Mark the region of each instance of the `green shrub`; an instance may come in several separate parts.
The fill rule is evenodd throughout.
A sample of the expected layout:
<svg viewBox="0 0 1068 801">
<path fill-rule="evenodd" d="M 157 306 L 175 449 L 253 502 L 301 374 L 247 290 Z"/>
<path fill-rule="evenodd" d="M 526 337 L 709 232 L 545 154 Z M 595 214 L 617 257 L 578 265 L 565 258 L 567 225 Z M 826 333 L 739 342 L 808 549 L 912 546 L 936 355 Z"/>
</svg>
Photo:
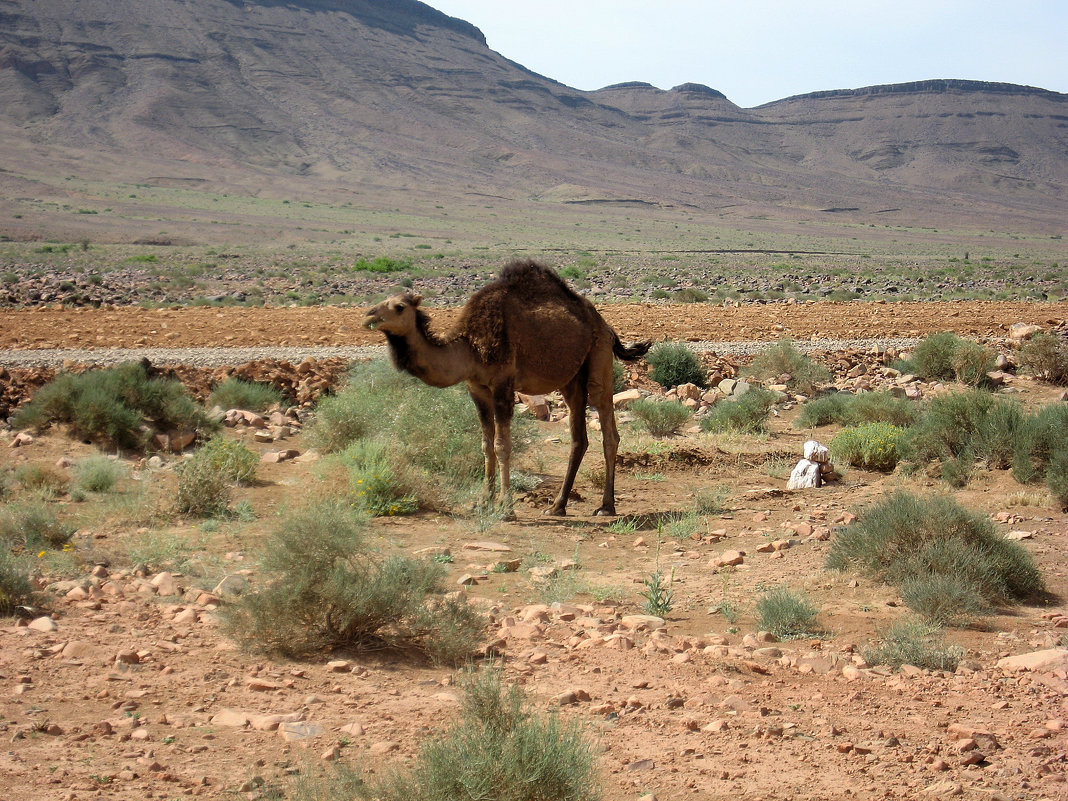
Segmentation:
<svg viewBox="0 0 1068 801">
<path fill-rule="evenodd" d="M 228 513 L 234 484 L 248 485 L 255 482 L 259 461 L 255 454 L 239 442 L 220 435 L 209 440 L 176 468 L 178 480 L 175 507 L 178 513 L 198 517 L 208 518 L 222 516 Z"/>
<path fill-rule="evenodd" d="M 820 385 L 830 380 L 830 372 L 824 367 L 798 351 L 793 342 L 789 340 L 782 340 L 756 356 L 749 367 L 748 374 L 766 383 L 785 383 L 791 392 L 809 395 L 814 394 Z"/>
<path fill-rule="evenodd" d="M 965 482 L 975 460 L 985 460 L 992 467 L 1006 467 L 1009 449 L 1015 449 L 1014 441 L 1022 421 L 1020 410 L 1013 402 L 1000 399 L 979 390 L 972 389 L 939 396 L 929 401 L 924 412 L 910 430 L 902 445 L 905 457 L 919 466 L 938 459 L 942 464 L 944 478 L 956 484 Z"/>
<path fill-rule="evenodd" d="M 474 405 L 465 391 L 458 387 L 439 389 L 428 386 L 411 376 L 393 369 L 387 362 L 380 360 L 357 365 L 342 391 L 321 401 L 309 437 L 325 452 L 339 452 L 351 443 L 366 439 L 385 443 L 398 481 L 426 505 L 434 505 L 446 494 L 468 488 L 483 475 L 484 459 L 481 448 L 481 430 Z M 525 416 L 518 416 L 512 421 L 513 457 L 520 455 L 530 442 L 534 422 Z"/>
<path fill-rule="evenodd" d="M 1012 466 L 1014 477 L 1022 483 L 1030 483 L 1047 479 L 1053 466 L 1062 462 L 1056 458 L 1068 452 L 1068 404 L 1052 404 L 1041 408 L 1024 419 L 1016 434 Z M 1054 472 L 1060 472 L 1061 468 L 1054 467 Z"/>
<path fill-rule="evenodd" d="M 283 396 L 280 390 L 270 384 L 246 381 L 232 377 L 215 386 L 206 404 L 211 407 L 217 406 L 223 409 L 239 409 L 260 412 L 265 410 L 274 405 L 282 403 Z"/>
<path fill-rule="evenodd" d="M 1018 358 L 1020 366 L 1039 379 L 1060 385 L 1068 384 L 1068 341 L 1057 335 L 1041 331 L 1021 347 Z"/>
<path fill-rule="evenodd" d="M 911 426 L 919 416 L 919 404 L 904 398 L 896 397 L 884 390 L 853 395 L 849 403 L 850 413 L 854 419 L 849 423 L 854 424 L 877 422 L 882 422 L 901 427 Z"/>
<path fill-rule="evenodd" d="M 963 341 L 959 336 L 952 332 L 946 331 L 927 336 L 916 348 L 911 361 L 917 375 L 927 380 L 952 380 L 955 376 L 953 360 L 955 353 Z"/>
<path fill-rule="evenodd" d="M 1062 510 L 1068 509 L 1068 449 L 1063 449 L 1056 453 L 1050 460 L 1046 473 L 1046 484 L 1051 494 Z"/>
<path fill-rule="evenodd" d="M 892 471 L 897 465 L 899 458 L 898 444 L 906 431 L 889 423 L 877 422 L 862 424 L 858 426 L 844 429 L 831 440 L 830 448 L 835 462 L 842 462 L 865 469 L 880 471 Z"/>
<path fill-rule="evenodd" d="M 934 670 L 955 671 L 963 654 L 963 649 L 944 645 L 944 631 L 938 626 L 924 621 L 908 618 L 893 625 L 876 645 L 861 650 L 861 656 L 871 665 L 885 665 L 896 671 L 906 664 L 925 669 Z"/>
<path fill-rule="evenodd" d="M 336 394 L 322 397 L 315 409 L 315 420 L 309 431 L 310 440 L 318 448 L 326 452 L 338 452 L 354 441 L 373 436 L 382 428 L 392 427 L 394 421 L 398 400 L 414 391 L 417 380 L 394 369 L 385 361 L 380 359 L 357 364 L 351 371 L 345 384 Z"/>
<path fill-rule="evenodd" d="M 666 389 L 683 384 L 692 383 L 700 387 L 706 387 L 706 373 L 694 351 L 683 343 L 663 342 L 655 344 L 645 358 L 651 367 L 650 378 Z"/>
<path fill-rule="evenodd" d="M 697 288 L 688 287 L 672 293 L 673 300 L 678 303 L 702 303 L 708 301 L 709 297 L 707 293 Z"/>
<path fill-rule="evenodd" d="M 701 420 L 702 429 L 707 432 L 735 431 L 745 433 L 757 433 L 765 430 L 767 420 L 777 397 L 775 393 L 760 387 L 752 387 L 742 395 L 718 402 L 712 408 L 709 414 Z"/>
<path fill-rule="evenodd" d="M 787 639 L 818 635 L 820 632 L 817 624 L 818 610 L 802 593 L 797 593 L 784 586 L 779 586 L 762 594 L 756 604 L 757 623 L 760 629 L 770 632 L 780 639 Z"/>
<path fill-rule="evenodd" d="M 936 626 L 962 625 L 979 616 L 992 611 L 976 587 L 965 578 L 939 573 L 930 573 L 904 579 L 900 587 L 901 596 L 906 606 L 926 621 Z"/>
<path fill-rule="evenodd" d="M 951 359 L 954 377 L 960 382 L 973 387 L 989 384 L 988 373 L 994 369 L 994 359 L 989 351 L 976 343 L 964 340 L 960 343 L 954 352 Z"/>
<path fill-rule="evenodd" d="M 460 679 L 464 694 L 459 722 L 450 729 L 426 741 L 416 759 L 402 771 L 387 773 L 383 779 L 369 779 L 344 768 L 326 781 L 297 794 L 298 801 L 315 801 L 323 799 L 374 799 L 380 801 L 542 801 L 596 801 L 599 797 L 595 750 L 578 722 L 565 723 L 555 714 L 537 714 L 516 684 L 504 689 L 499 669 L 485 669 Z"/>
<path fill-rule="evenodd" d="M 696 515 L 719 515 L 729 510 L 727 503 L 730 496 L 730 488 L 724 485 L 697 491 L 694 510 Z"/>
<path fill-rule="evenodd" d="M 99 455 L 89 457 L 78 462 L 73 466 L 74 485 L 77 489 L 86 492 L 107 492 L 113 489 L 117 483 L 127 475 L 127 468 L 123 462 Z"/>
<path fill-rule="evenodd" d="M 288 514 L 264 541 L 261 573 L 263 582 L 256 592 L 244 594 L 238 603 L 229 608 L 223 622 L 229 634 L 247 648 L 294 657 L 345 647 L 412 647 L 442 661 L 458 662 L 475 652 L 485 621 L 461 598 L 440 599 L 445 568 L 434 561 L 416 559 L 400 554 L 380 556 L 377 545 L 366 542 L 364 517 L 342 504 L 321 503 Z"/>
<path fill-rule="evenodd" d="M 29 572 L 26 568 L 25 561 L 15 557 L 7 547 L 0 547 L 0 616 L 8 616 L 14 614 L 19 606 L 27 606 L 31 604 L 34 598 L 34 586 L 30 579 Z"/>
<path fill-rule="evenodd" d="M 211 438 L 195 451 L 192 460 L 202 462 L 208 469 L 219 473 L 231 482 L 243 485 L 255 484 L 259 460 L 256 454 L 239 442 L 219 434 Z"/>
<path fill-rule="evenodd" d="M 675 433 L 680 426 L 692 417 L 692 411 L 681 403 L 676 401 L 643 399 L 636 400 L 628 410 L 639 420 L 649 433 L 655 437 L 664 437 Z"/>
<path fill-rule="evenodd" d="M 943 621 L 966 617 L 993 605 L 1036 597 L 1044 590 L 1044 582 L 1030 555 L 1019 545 L 998 534 L 989 518 L 966 510 L 949 497 L 935 496 L 921 498 L 900 490 L 888 498 L 867 508 L 856 523 L 835 533 L 826 565 L 841 571 L 855 565 L 909 591 L 906 602 L 917 604 L 916 610 Z M 956 599 L 955 606 L 950 606 L 950 598 Z"/>
<path fill-rule="evenodd" d="M 976 343 L 961 338 L 953 332 L 947 331 L 930 335 L 917 346 L 909 367 L 926 380 L 957 380 L 970 386 L 978 386 L 988 383 L 987 373 L 993 369 L 993 357 L 986 349 Z"/>
<path fill-rule="evenodd" d="M 392 259 L 384 256 L 380 256 L 370 261 L 361 257 L 353 265 L 353 271 L 358 272 L 363 271 L 377 273 L 392 273 L 406 270 L 410 267 L 410 263 L 406 261 Z"/>
<path fill-rule="evenodd" d="M 832 393 L 811 399 L 803 404 L 794 422 L 794 428 L 807 428 L 820 427 L 833 424 L 848 425 L 853 425 L 860 421 L 853 420 L 851 412 L 851 399 L 859 396 L 843 392 L 832 392 Z"/>
<path fill-rule="evenodd" d="M 180 464 L 176 469 L 178 480 L 175 502 L 175 508 L 178 513 L 203 518 L 217 517 L 227 514 L 232 496 L 232 481 L 229 476 L 203 459 L 194 458 Z"/>
<path fill-rule="evenodd" d="M 644 599 L 642 610 L 649 614 L 660 617 L 664 617 L 673 610 L 674 592 L 672 588 L 673 580 L 673 572 L 666 580 L 662 571 L 658 570 L 648 575 L 643 581 L 644 590 L 638 594 Z"/>
<path fill-rule="evenodd" d="M 415 512 L 418 508 L 418 501 L 398 477 L 397 472 L 404 472 L 403 464 L 394 469 L 392 452 L 383 442 L 375 440 L 358 440 L 328 462 L 327 469 L 333 469 L 333 464 L 338 463 L 349 477 L 349 489 L 353 500 L 371 516 L 390 516 Z"/>
<path fill-rule="evenodd" d="M 42 502 L 30 502 L 17 504 L 8 504 L 0 508 L 0 540 L 5 548 L 14 548 L 28 552 L 36 552 L 44 548 L 60 549 L 70 541 L 75 527 L 62 523 L 50 506 Z"/>
<path fill-rule="evenodd" d="M 152 431 L 193 430 L 203 434 L 218 427 L 211 422 L 178 381 L 150 377 L 144 363 L 128 363 L 117 367 L 90 371 L 77 375 L 63 373 L 37 391 L 31 402 L 17 412 L 13 421 L 14 427 L 41 429 L 58 422 L 70 424 L 73 434 L 78 437 L 137 450 L 149 447 Z"/>
<path fill-rule="evenodd" d="M 902 428 L 911 425 L 918 417 L 919 405 L 907 399 L 895 397 L 886 391 L 856 393 L 836 392 L 807 401 L 802 407 L 794 423 L 795 428 L 819 427 L 835 423 L 844 426 L 856 426 L 865 423 L 885 422 Z"/>
</svg>

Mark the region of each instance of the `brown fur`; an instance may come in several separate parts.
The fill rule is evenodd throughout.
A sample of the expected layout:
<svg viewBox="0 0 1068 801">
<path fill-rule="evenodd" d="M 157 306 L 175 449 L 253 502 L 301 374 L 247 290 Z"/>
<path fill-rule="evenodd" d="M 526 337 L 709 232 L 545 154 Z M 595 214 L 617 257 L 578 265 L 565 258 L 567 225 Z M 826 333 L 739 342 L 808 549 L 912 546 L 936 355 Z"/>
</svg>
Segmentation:
<svg viewBox="0 0 1068 801">
<path fill-rule="evenodd" d="M 461 316 L 448 338 L 464 337 L 483 361 L 488 364 L 498 364 L 510 358 L 511 350 L 503 309 L 506 303 L 518 303 L 527 308 L 552 303 L 563 303 L 587 322 L 599 316 L 592 304 L 574 292 L 553 270 L 533 260 L 516 260 L 505 266 L 494 281 L 474 293 L 465 306 Z"/>
</svg>

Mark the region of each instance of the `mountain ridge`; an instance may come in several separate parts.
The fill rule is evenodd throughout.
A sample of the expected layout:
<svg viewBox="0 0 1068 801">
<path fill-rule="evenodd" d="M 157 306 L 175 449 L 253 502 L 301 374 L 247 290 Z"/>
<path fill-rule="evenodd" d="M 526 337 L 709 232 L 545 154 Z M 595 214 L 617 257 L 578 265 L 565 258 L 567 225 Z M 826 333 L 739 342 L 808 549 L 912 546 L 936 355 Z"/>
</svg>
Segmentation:
<svg viewBox="0 0 1068 801">
<path fill-rule="evenodd" d="M 135 180 L 156 173 L 240 188 L 270 175 L 278 187 L 294 181 L 305 187 L 377 186 L 441 197 L 474 191 L 546 202 L 627 200 L 708 209 L 741 203 L 757 212 L 788 216 L 814 208 L 857 208 L 863 214 L 898 206 L 900 221 L 971 219 L 978 226 L 1003 217 L 1052 231 L 1068 213 L 1068 130 L 1063 111 L 1068 96 L 1034 87 L 944 79 L 798 95 L 745 110 L 711 87 L 689 82 L 664 90 L 636 81 L 584 92 L 537 74 L 489 49 L 479 28 L 414 0 L 387 3 L 368 0 L 79 0 L 0 0 L 0 159 L 9 170 L 20 171 L 12 161 L 31 151 L 45 170 L 93 169 L 96 162 Z"/>
</svg>

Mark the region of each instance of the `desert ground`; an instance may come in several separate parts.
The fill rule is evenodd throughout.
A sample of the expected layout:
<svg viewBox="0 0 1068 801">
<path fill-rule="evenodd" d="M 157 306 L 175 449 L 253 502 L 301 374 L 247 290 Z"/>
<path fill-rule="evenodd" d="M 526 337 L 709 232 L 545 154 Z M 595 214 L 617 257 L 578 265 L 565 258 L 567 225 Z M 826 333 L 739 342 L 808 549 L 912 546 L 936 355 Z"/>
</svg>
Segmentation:
<svg viewBox="0 0 1068 801">
<path fill-rule="evenodd" d="M 536 424 L 521 468 L 542 481 L 518 500 L 515 522 L 489 520 L 464 510 L 375 519 L 371 530 L 383 553 L 451 553 L 449 580 L 490 617 L 486 647 L 503 656 L 505 678 L 520 683 L 540 708 L 580 722 L 596 744 L 604 799 L 1068 799 L 1068 567 L 1068 517 L 1043 492 L 1016 484 L 1007 471 L 986 471 L 958 491 L 929 476 L 851 470 L 819 489 L 786 491 L 786 479 L 808 438 L 829 442 L 837 428 L 795 429 L 797 402 L 781 405 L 766 436 L 747 437 L 688 432 L 656 441 L 624 415 L 615 519 L 594 517 L 599 446 L 596 430 L 566 519 L 543 517 L 567 458 L 568 435 L 561 407 L 550 398 L 553 419 Z M 298 424 L 271 442 L 259 441 L 249 426 L 225 430 L 259 454 L 292 448 L 300 457 L 260 465 L 257 485 L 236 490 L 247 519 L 186 520 L 167 512 L 180 455 L 164 455 L 160 467 L 129 458 L 131 474 L 109 502 L 77 502 L 61 493 L 52 502 L 77 528 L 73 552 L 40 558 L 41 607 L 26 619 L 5 619 L 0 630 L 1 798 L 73 799 L 269 798 L 290 792 L 292 778 L 343 761 L 376 773 L 409 763 L 459 709 L 455 671 L 391 653 L 334 653 L 296 662 L 243 652 L 218 632 L 216 610 L 228 600 L 220 583 L 230 576 L 257 582 L 256 547 L 281 511 L 318 492 L 325 480 Z M 864 574 L 829 571 L 824 565 L 834 532 L 895 488 L 951 495 L 991 519 L 1032 553 L 1049 587 L 1045 603 L 1010 607 L 946 635 L 965 654 L 955 672 L 867 666 L 859 652 L 906 613 L 895 589 Z M 944 303 L 608 304 L 602 310 L 623 338 L 701 342 L 912 338 L 948 328 L 1010 355 L 1009 327 L 1020 321 L 1064 331 L 1065 303 Z M 42 349 L 372 345 L 359 308 L 43 308 L 0 311 L 0 357 Z M 762 591 L 781 584 L 804 593 L 818 606 L 823 636 L 775 642 L 758 631 L 753 603 Z M 0 445 L 5 465 L 68 465 L 99 451 L 54 429 L 16 445 L 16 431 L 3 430 Z M 841 389 L 887 386 L 886 353 L 865 345 L 841 353 L 817 352 Z M 644 579 L 658 569 L 673 576 L 674 606 L 661 623 L 640 619 Z M 1057 401 L 1060 389 L 1012 374 L 1002 390 L 1029 406 Z M 670 529 L 707 492 L 719 493 L 723 506 L 678 537 Z M 1003 660 L 1053 649 L 1053 661 L 1028 667 Z M 627 374 L 634 386 L 655 389 L 641 366 Z M 744 366 L 745 358 L 706 354 L 711 364 Z M 496 572 L 500 561 L 519 561 L 515 572 Z M 443 326 L 455 311 L 442 308 L 435 318 Z"/>
</svg>

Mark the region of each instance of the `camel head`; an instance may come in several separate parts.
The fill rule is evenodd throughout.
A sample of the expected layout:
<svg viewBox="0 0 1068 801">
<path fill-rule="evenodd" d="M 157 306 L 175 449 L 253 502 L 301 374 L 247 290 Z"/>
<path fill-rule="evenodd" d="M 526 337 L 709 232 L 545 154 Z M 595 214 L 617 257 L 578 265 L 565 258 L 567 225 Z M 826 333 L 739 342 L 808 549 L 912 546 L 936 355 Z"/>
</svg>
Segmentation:
<svg viewBox="0 0 1068 801">
<path fill-rule="evenodd" d="M 367 310 L 363 324 L 365 328 L 382 331 L 387 334 L 403 335 L 417 328 L 417 309 L 422 299 L 419 294 L 403 293 L 389 298 Z"/>
</svg>

